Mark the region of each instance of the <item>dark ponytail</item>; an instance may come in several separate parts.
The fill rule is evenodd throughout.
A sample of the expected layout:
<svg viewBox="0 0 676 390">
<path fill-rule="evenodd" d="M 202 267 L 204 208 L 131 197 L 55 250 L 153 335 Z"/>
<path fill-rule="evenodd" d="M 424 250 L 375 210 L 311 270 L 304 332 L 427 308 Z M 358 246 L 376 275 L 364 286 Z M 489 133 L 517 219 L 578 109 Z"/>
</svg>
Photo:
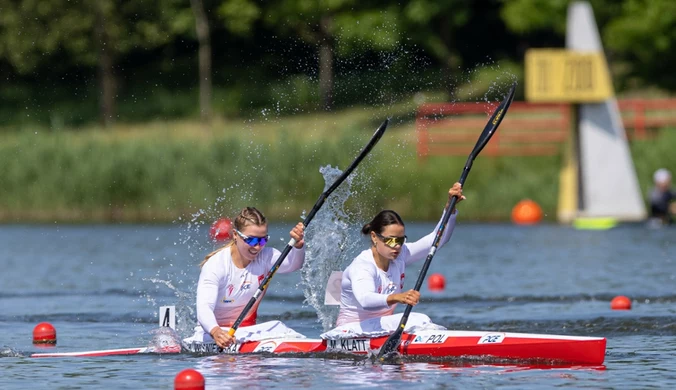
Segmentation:
<svg viewBox="0 0 676 390">
<path fill-rule="evenodd" d="M 395 211 L 391 210 L 383 210 L 374 217 L 373 220 L 363 226 L 360 232 L 365 235 L 369 235 L 373 231 L 377 233 L 381 233 L 384 229 L 387 226 L 395 224 L 405 226 L 403 221 L 399 215 Z"/>
</svg>

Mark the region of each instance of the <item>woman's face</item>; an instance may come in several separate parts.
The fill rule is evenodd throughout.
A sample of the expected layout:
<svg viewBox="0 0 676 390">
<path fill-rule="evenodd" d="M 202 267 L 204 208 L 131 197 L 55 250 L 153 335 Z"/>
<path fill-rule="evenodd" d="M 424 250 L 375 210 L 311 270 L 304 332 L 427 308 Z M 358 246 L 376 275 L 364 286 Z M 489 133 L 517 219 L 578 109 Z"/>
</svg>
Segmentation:
<svg viewBox="0 0 676 390">
<path fill-rule="evenodd" d="M 257 256 L 267 242 L 268 232 L 267 224 L 258 226 L 252 224 L 244 227 L 239 233 L 235 230 L 234 233 L 236 247 L 241 257 L 246 260 L 251 261 Z M 247 243 L 248 241 L 254 244 L 253 246 Z"/>
<path fill-rule="evenodd" d="M 405 241 L 405 227 L 402 225 L 396 224 L 392 224 L 385 227 L 382 232 L 378 233 L 371 231 L 371 238 L 375 243 L 375 247 L 380 256 L 390 260 L 394 260 L 397 258 L 401 251 L 402 246 Z"/>
</svg>

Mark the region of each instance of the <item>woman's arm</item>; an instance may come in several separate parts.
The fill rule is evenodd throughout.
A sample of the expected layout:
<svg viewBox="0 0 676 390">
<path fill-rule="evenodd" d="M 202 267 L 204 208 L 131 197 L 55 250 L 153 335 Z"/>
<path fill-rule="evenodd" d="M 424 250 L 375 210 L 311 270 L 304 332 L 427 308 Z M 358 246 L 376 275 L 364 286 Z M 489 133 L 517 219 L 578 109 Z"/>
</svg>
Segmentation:
<svg viewBox="0 0 676 390">
<path fill-rule="evenodd" d="M 405 263 L 407 265 L 425 258 L 433 244 L 436 233 L 441 225 L 441 223 L 453 197 L 458 198 L 453 208 L 449 211 L 451 214 L 438 246 L 440 248 L 449 241 L 455 226 L 457 211 L 455 206 L 465 199 L 462 193 L 462 185 L 457 181 L 448 191 L 448 199 L 440 220 L 432 233 L 429 234 L 414 243 L 404 245 L 409 252 L 409 256 L 405 257 Z"/>
<path fill-rule="evenodd" d="M 441 224 L 441 220 L 440 220 L 433 231 L 417 241 L 405 244 L 406 249 L 410 252 L 409 256 L 405 258 L 405 262 L 407 265 L 425 258 L 433 244 L 436 234 Z M 440 248 L 449 241 L 455 228 L 457 211 L 451 215 L 441 238 L 439 245 Z"/>
<path fill-rule="evenodd" d="M 288 273 L 299 270 L 303 266 L 305 258 L 305 246 L 300 249 L 293 247 L 278 269 L 278 273 Z M 271 260 L 270 269 L 278 259 L 281 254 L 277 249 L 273 249 L 273 254 Z"/>
<path fill-rule="evenodd" d="M 305 258 L 304 233 L 304 226 L 302 222 L 299 222 L 290 232 L 290 236 L 295 242 L 293 247 L 278 269 L 278 272 L 283 273 L 289 273 L 298 270 L 303 266 Z M 276 262 L 281 254 L 281 253 L 274 248 L 270 264 L 270 269 Z"/>
<path fill-rule="evenodd" d="M 355 298 L 362 308 L 366 310 L 374 310 L 383 309 L 389 307 L 387 301 L 388 295 L 377 293 L 375 265 L 372 267 L 368 267 L 356 268 L 351 270 L 350 278 L 352 290 Z"/>
<path fill-rule="evenodd" d="M 209 268 L 209 261 L 203 267 L 198 282 L 196 298 L 196 308 L 198 321 L 206 333 L 211 333 L 214 327 L 219 327 L 214 313 L 214 309 L 218 298 L 219 282 L 219 277 Z"/>
</svg>

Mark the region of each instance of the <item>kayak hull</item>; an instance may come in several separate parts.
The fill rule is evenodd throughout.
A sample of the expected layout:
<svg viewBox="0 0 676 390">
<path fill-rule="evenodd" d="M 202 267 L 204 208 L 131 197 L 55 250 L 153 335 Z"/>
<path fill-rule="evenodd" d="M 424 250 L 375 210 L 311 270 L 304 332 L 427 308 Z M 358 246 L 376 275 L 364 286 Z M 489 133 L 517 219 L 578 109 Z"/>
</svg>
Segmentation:
<svg viewBox="0 0 676 390">
<path fill-rule="evenodd" d="M 605 359 L 606 339 L 598 337 L 583 337 L 517 333 L 457 331 L 442 331 L 436 330 L 403 335 L 398 350 L 401 355 L 441 358 L 454 357 L 462 358 L 493 359 L 516 361 L 541 361 L 588 365 L 601 365 Z M 192 353 L 225 353 L 236 354 L 259 353 L 318 353 L 333 352 L 363 355 L 379 350 L 387 339 L 387 336 L 371 338 L 348 338 L 336 340 L 308 339 L 271 339 L 239 343 L 223 350 L 212 343 L 191 342 L 184 346 Z"/>
<path fill-rule="evenodd" d="M 460 358 L 478 360 L 557 364 L 561 363 L 575 365 L 602 365 L 605 359 L 606 339 L 598 337 L 585 337 L 515 333 L 458 331 L 436 330 L 403 335 L 397 352 L 404 356 L 427 358 Z M 96 357 L 152 353 L 173 354 L 185 351 L 193 353 L 216 354 L 239 354 L 262 353 L 282 354 L 287 353 L 335 353 L 364 355 L 378 351 L 387 340 L 387 336 L 371 338 L 348 338 L 333 340 L 294 338 L 277 338 L 239 343 L 225 349 L 220 348 L 212 342 L 192 342 L 184 343 L 183 347 L 176 345 L 168 345 L 161 348 L 133 348 L 95 351 L 38 353 L 30 355 L 35 358 L 60 357 Z"/>
</svg>

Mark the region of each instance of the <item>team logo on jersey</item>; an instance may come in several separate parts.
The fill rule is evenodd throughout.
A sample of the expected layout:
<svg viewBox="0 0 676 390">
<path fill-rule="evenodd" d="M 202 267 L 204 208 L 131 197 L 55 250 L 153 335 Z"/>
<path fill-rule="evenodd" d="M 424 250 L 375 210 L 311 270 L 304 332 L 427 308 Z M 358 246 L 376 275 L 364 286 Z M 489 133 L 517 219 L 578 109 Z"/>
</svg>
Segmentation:
<svg viewBox="0 0 676 390">
<path fill-rule="evenodd" d="M 400 276 L 400 288 L 403 290 L 404 289 L 404 285 L 405 273 L 402 273 Z"/>
<path fill-rule="evenodd" d="M 226 296 L 223 297 L 222 300 L 223 303 L 230 303 L 234 301 L 234 299 L 230 299 L 229 297 L 231 297 L 234 289 L 234 285 L 233 284 L 229 284 L 226 288 Z"/>
<path fill-rule="evenodd" d="M 240 291 L 245 291 L 249 290 L 251 286 L 251 282 L 249 281 L 244 281 L 240 288 Z"/>
<path fill-rule="evenodd" d="M 386 294 L 390 294 L 394 293 L 397 289 L 394 283 L 390 281 L 390 282 L 386 288 L 384 293 Z"/>
</svg>

